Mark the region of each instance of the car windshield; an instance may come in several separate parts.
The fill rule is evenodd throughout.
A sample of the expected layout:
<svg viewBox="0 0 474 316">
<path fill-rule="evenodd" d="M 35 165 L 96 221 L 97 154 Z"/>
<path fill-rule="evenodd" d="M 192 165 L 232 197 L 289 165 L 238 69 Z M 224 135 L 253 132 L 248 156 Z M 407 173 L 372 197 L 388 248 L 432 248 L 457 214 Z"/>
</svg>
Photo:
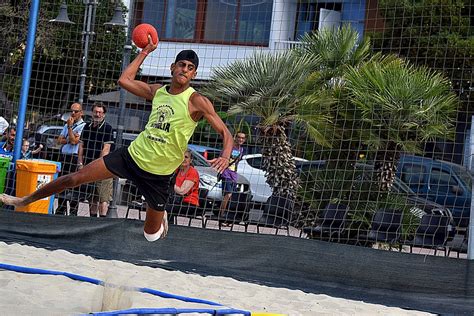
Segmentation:
<svg viewBox="0 0 474 316">
<path fill-rule="evenodd" d="M 205 167 L 210 167 L 210 166 L 206 159 L 200 154 L 197 151 L 190 149 L 192 156 L 193 160 L 193 164 L 194 166 Z"/>
</svg>

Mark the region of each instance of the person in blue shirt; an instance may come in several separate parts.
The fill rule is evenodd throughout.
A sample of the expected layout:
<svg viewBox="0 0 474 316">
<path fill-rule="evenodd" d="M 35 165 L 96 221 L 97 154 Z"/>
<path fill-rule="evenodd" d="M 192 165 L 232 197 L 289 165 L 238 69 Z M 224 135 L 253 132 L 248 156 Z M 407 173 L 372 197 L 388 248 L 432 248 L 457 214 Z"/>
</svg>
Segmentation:
<svg viewBox="0 0 474 316">
<path fill-rule="evenodd" d="M 5 137 L 6 135 L 6 141 L 0 143 L 0 156 L 12 158 L 10 157 L 13 157 L 13 152 L 16 133 L 16 129 L 14 126 L 10 125 L 6 130 Z"/>
<path fill-rule="evenodd" d="M 81 134 L 86 124 L 82 118 L 83 112 L 82 105 L 78 103 L 73 103 L 70 108 L 71 114 L 57 140 L 58 144 L 62 145 L 61 149 L 60 160 L 62 167 L 61 176 L 76 172 L 78 168 L 78 153 Z M 79 203 L 79 197 L 77 196 L 77 190 L 68 189 L 62 194 L 58 196 L 58 206 L 54 214 L 62 215 L 66 215 L 67 211 L 67 202 L 69 199 L 69 205 L 70 207 L 69 214 L 73 216 L 77 215 Z"/>
</svg>

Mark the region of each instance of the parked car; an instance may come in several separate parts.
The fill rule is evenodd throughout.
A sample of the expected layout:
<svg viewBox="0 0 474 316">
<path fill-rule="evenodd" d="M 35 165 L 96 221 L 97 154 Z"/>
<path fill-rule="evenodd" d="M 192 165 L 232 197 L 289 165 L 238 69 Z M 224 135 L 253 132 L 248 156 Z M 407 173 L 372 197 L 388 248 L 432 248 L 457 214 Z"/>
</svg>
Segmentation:
<svg viewBox="0 0 474 316">
<path fill-rule="evenodd" d="M 444 206 L 450 209 L 456 222 L 459 223 L 462 218 L 465 223 L 469 219 L 471 199 L 472 195 L 472 176 L 467 169 L 459 165 L 449 162 L 423 157 L 411 155 L 402 155 L 399 162 L 397 170 L 397 177 L 407 184 L 416 195 Z"/>
<path fill-rule="evenodd" d="M 28 139 L 30 142 L 30 148 L 37 148 L 41 143 L 43 146 L 43 148 L 39 155 L 42 159 L 56 160 L 59 154 L 60 147 L 62 146 L 57 143 L 57 139 L 61 132 L 64 126 L 50 125 L 40 125 L 36 131 L 33 136 Z"/>
<path fill-rule="evenodd" d="M 198 152 L 201 155 L 206 159 L 209 160 L 219 157 L 221 150 L 216 148 L 205 146 L 193 144 L 188 144 L 188 149 Z"/>
<path fill-rule="evenodd" d="M 254 202 L 258 202 L 265 203 L 272 194 L 272 190 L 267 181 L 263 167 L 263 161 L 262 154 L 251 154 L 249 155 L 244 155 L 238 165 L 237 172 L 247 178 L 250 183 L 250 187 Z M 325 165 L 325 161 L 321 160 L 311 161 L 298 157 L 294 157 L 296 168 L 298 172 L 304 172 L 313 169 L 323 168 Z"/>
</svg>

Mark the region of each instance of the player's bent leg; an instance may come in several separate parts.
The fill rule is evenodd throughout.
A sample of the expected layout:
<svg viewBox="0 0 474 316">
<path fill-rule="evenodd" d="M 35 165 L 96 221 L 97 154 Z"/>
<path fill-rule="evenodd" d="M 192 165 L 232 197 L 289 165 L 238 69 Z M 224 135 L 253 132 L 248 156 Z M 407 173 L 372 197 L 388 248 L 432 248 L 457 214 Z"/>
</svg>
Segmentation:
<svg viewBox="0 0 474 316">
<path fill-rule="evenodd" d="M 78 171 L 58 178 L 55 180 L 43 186 L 38 190 L 27 196 L 23 197 L 14 197 L 4 194 L 0 195 L 0 201 L 8 205 L 19 206 L 24 206 L 41 199 L 52 195 L 61 192 L 66 189 L 75 187 L 85 183 L 106 179 L 114 176 L 106 167 L 102 158 L 99 158 Z"/>
<path fill-rule="evenodd" d="M 167 212 L 165 211 L 160 211 L 147 207 L 146 218 L 144 226 L 144 235 L 147 240 L 151 242 L 155 241 L 161 238 L 161 239 L 165 238 L 168 231 L 168 227 Z"/>
</svg>

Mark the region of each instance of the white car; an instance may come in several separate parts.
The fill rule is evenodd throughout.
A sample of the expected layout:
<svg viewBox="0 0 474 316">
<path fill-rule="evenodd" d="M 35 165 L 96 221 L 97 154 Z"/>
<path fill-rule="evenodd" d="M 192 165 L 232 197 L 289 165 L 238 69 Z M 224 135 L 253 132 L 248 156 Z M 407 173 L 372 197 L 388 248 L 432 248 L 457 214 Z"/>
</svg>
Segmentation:
<svg viewBox="0 0 474 316">
<path fill-rule="evenodd" d="M 243 155 L 242 160 L 238 162 L 237 170 L 238 174 L 244 176 L 250 183 L 250 189 L 252 193 L 253 198 L 251 199 L 255 202 L 266 202 L 268 198 L 272 195 L 272 189 L 268 184 L 262 164 L 262 154 L 251 154 L 247 155 Z M 294 157 L 295 162 L 308 162 L 308 160 L 302 158 Z"/>
</svg>

